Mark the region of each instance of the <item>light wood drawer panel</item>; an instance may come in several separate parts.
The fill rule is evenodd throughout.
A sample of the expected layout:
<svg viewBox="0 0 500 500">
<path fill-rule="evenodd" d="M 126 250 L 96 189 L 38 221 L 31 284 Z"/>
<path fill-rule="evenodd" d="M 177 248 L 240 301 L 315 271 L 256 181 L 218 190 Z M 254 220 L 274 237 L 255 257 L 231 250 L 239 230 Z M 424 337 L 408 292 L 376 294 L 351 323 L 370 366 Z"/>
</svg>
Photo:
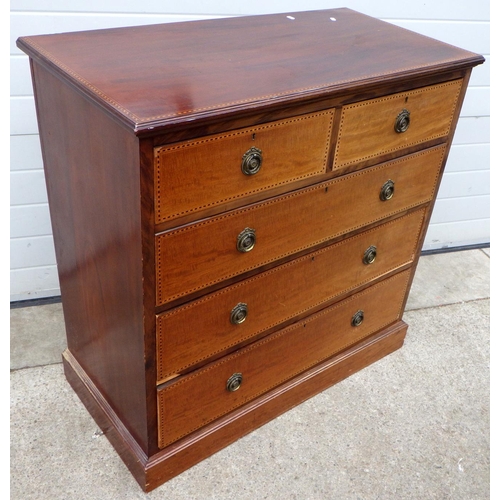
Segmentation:
<svg viewBox="0 0 500 500">
<path fill-rule="evenodd" d="M 276 260 L 306 249 L 432 199 L 445 149 L 443 145 L 435 148 L 367 169 L 235 211 L 178 229 L 159 234 L 156 239 L 157 305 L 162 304 Z M 251 251 L 244 253 L 237 250 L 237 237 L 246 228 L 255 229 L 256 243 Z M 394 181 L 395 193 L 391 200 L 381 201 L 379 197 L 381 188 L 389 180 Z"/>
<path fill-rule="evenodd" d="M 325 248 L 236 284 L 163 314 L 157 316 L 157 353 L 158 383 L 163 382 L 173 375 L 210 357 L 311 309 L 316 308 L 338 296 L 412 262 L 414 258 L 424 216 L 426 211 L 422 209 Z M 238 324 L 231 323 L 231 311 L 239 304 L 245 304 L 247 312 L 246 320 Z M 376 248 L 375 262 L 367 264 L 363 262 L 365 251 L 372 246 Z"/>
<path fill-rule="evenodd" d="M 410 271 L 405 271 L 289 327 L 282 330 L 174 382 L 158 391 L 159 423 L 159 446 L 162 448 L 275 387 L 384 327 L 400 319 Z M 240 388 L 232 393 L 225 388 L 228 380 L 234 373 L 242 373 L 243 381 Z M 359 311 L 363 311 L 364 321 L 357 327 L 351 325 L 352 317 Z"/>
<path fill-rule="evenodd" d="M 334 168 L 338 168 L 413 146 L 430 140 L 447 136 L 449 132 L 463 80 L 456 80 L 451 82 L 435 85 L 349 105 L 343 107 L 334 163 Z M 410 112 L 410 123 L 408 129 L 400 134 L 395 131 L 395 122 L 397 117 L 404 108 Z"/>
<path fill-rule="evenodd" d="M 326 111 L 305 115 L 221 134 L 209 136 L 202 139 L 156 148 L 155 153 L 156 174 L 155 179 L 155 202 L 156 224 L 187 214 L 275 187 L 326 172 L 329 155 L 334 109 Z M 242 157 L 252 146 L 262 151 L 262 161 L 260 169 L 254 174 L 244 174 L 242 168 Z"/>
</svg>

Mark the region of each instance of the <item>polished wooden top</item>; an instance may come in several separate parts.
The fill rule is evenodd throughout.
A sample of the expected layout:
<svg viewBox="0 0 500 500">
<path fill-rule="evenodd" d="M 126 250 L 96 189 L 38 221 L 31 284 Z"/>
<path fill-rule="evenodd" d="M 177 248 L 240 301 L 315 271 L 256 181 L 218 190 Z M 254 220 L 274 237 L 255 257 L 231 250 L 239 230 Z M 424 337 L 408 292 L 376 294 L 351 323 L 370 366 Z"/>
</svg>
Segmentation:
<svg viewBox="0 0 500 500">
<path fill-rule="evenodd" d="M 209 20 L 25 37 L 18 39 L 17 45 L 35 60 L 70 82 L 89 98 L 95 101 L 137 133 L 151 133 L 171 124 L 243 112 L 257 108 L 268 108 L 284 102 L 297 102 L 354 89 L 361 90 L 382 79 L 389 81 L 428 74 L 432 72 L 473 66 L 484 61 L 482 57 L 342 7 L 338 9 Z"/>
</svg>

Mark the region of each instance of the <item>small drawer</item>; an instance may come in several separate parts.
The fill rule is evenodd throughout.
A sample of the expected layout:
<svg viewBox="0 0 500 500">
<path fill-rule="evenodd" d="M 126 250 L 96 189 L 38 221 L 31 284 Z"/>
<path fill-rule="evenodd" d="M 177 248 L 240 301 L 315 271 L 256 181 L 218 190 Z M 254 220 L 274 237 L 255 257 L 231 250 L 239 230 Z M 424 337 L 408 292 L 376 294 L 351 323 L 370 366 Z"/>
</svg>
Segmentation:
<svg viewBox="0 0 500 500">
<path fill-rule="evenodd" d="M 207 366 L 172 382 L 158 391 L 159 447 L 162 448 L 279 385 L 366 337 L 395 322 L 401 317 L 410 271 L 405 271 L 347 299 L 246 347 Z"/>
<path fill-rule="evenodd" d="M 325 111 L 309 114 L 194 140 L 156 148 L 154 152 L 156 173 L 155 178 L 155 221 L 159 223 L 276 187 L 326 172 L 329 155 L 334 113 L 332 109 Z"/>
<path fill-rule="evenodd" d="M 156 236 L 156 264 L 157 304 L 160 305 L 285 257 L 312 247 L 415 206 L 431 201 L 435 190 L 445 150 L 444 145 L 373 167 L 257 204 L 180 228 L 161 233 Z"/>
<path fill-rule="evenodd" d="M 462 83 L 462 79 L 430 86 L 344 106 L 342 110 L 339 133 L 335 151 L 334 168 L 343 167 L 391 153 L 438 138 L 445 138 L 449 133 Z"/>
<path fill-rule="evenodd" d="M 305 256 L 177 308 L 157 316 L 157 359 L 158 383 L 162 383 L 173 375 L 228 349 L 294 317 L 325 305 L 336 297 L 412 262 L 414 258 L 426 209 L 421 209 L 417 211 Z"/>
</svg>

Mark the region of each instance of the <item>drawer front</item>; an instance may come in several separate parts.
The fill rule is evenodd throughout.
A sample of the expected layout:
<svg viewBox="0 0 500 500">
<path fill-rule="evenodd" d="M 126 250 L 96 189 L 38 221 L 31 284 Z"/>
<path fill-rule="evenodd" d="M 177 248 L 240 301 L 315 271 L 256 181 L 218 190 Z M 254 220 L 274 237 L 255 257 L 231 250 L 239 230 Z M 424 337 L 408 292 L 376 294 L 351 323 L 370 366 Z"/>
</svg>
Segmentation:
<svg viewBox="0 0 500 500">
<path fill-rule="evenodd" d="M 326 172 L 329 155 L 334 113 L 334 109 L 216 135 L 209 136 L 202 139 L 156 148 L 155 153 L 156 174 L 155 179 L 155 203 L 156 223 L 158 223 L 272 188 Z"/>
<path fill-rule="evenodd" d="M 287 328 L 282 330 L 174 382 L 158 391 L 159 425 L 159 447 L 162 448 L 299 374 L 371 334 L 396 321 L 400 318 L 410 273 L 405 271 Z M 230 391 L 227 387 L 234 374 L 242 374 L 242 382 L 238 390 Z M 354 318 L 362 322 L 357 326 L 353 326 Z M 238 385 L 233 382 L 232 388 Z"/>
<path fill-rule="evenodd" d="M 407 148 L 430 140 L 448 136 L 462 84 L 462 79 L 450 82 L 431 86 L 345 106 L 343 107 L 334 163 L 334 168 L 339 168 Z M 405 111 L 409 112 L 409 122 Z"/>
<path fill-rule="evenodd" d="M 430 201 L 433 197 L 445 149 L 443 145 L 407 157 L 351 174 L 308 188 L 195 224 L 156 235 L 157 304 L 163 304 L 169 301 L 321 243 L 417 205 Z M 388 181 L 394 183 L 393 197 L 385 201 L 381 201 L 381 191 L 387 192 Z M 238 250 L 238 243 L 242 243 L 243 250 L 252 248 L 247 252 Z M 255 241 L 254 246 L 245 244 Z"/>
<path fill-rule="evenodd" d="M 338 296 L 412 262 L 414 258 L 424 216 L 425 210 L 421 209 L 412 213 L 273 269 L 165 313 L 157 316 L 157 366 L 159 383 L 189 367 L 253 337 L 300 314 L 319 307 Z"/>
</svg>

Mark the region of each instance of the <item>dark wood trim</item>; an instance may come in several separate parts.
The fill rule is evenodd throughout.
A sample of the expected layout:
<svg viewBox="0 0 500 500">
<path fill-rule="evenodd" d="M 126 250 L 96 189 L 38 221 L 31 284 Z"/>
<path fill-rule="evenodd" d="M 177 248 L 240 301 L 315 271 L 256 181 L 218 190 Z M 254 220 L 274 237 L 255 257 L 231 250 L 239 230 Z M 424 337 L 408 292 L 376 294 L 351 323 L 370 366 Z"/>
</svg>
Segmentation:
<svg viewBox="0 0 500 500">
<path fill-rule="evenodd" d="M 405 81 L 426 79 L 445 72 L 462 71 L 483 62 L 482 56 L 444 44 L 348 9 L 343 8 L 294 13 L 308 19 L 304 24 L 284 22 L 284 14 L 237 17 L 167 25 L 155 25 L 92 31 L 90 38 L 86 31 L 73 34 L 44 35 L 18 38 L 17 46 L 44 67 L 66 81 L 82 95 L 96 103 L 110 116 L 119 121 L 128 129 L 141 136 L 151 136 L 169 128 L 190 126 L 193 120 L 203 123 L 278 109 L 354 92 L 360 95 L 379 85 L 382 80 L 390 87 L 401 84 Z M 161 64 L 172 64 L 174 87 L 169 87 L 170 100 L 166 103 L 160 100 L 143 105 L 123 94 L 122 83 L 115 85 L 111 81 L 122 82 L 122 74 L 113 67 L 97 68 L 92 51 L 100 47 L 104 64 L 127 44 L 140 65 L 146 56 L 152 61 L 145 75 L 143 65 L 129 70 L 161 87 Z M 200 66 L 208 74 L 222 75 L 229 80 L 232 91 L 229 95 L 217 91 L 208 96 L 208 91 L 221 84 L 217 79 L 203 89 L 202 84 L 193 76 L 186 95 L 183 82 L 174 79 L 190 76 L 180 74 L 174 59 L 165 61 L 165 49 L 174 46 L 180 59 L 189 58 L 194 46 L 188 42 L 197 32 L 203 41 L 206 32 L 223 34 L 228 53 L 226 57 L 211 60 L 209 66 Z M 294 73 L 293 83 L 288 86 L 276 82 L 289 81 L 285 78 L 270 80 L 272 88 L 255 89 L 254 81 L 269 73 L 269 68 L 277 58 L 300 57 L 302 65 L 316 64 L 319 72 Z M 246 47 L 254 78 L 246 79 L 244 73 L 235 73 L 231 55 L 241 49 L 239 42 L 241 31 L 245 28 L 259 32 L 265 43 L 274 44 L 279 37 L 279 51 L 262 52 L 259 45 Z M 298 57 L 292 40 L 299 36 L 310 41 L 312 33 L 325 38 L 330 36 L 330 24 L 323 22 L 330 16 L 338 17 L 336 35 L 339 42 L 322 51 L 313 44 L 304 46 Z M 370 31 L 374 42 L 356 51 L 355 37 Z M 198 49 L 208 57 L 214 49 L 221 49 L 218 38 L 206 38 L 215 41 L 214 47 L 205 48 L 202 41 Z M 74 42 L 79 47 L 86 46 L 91 55 L 88 60 L 84 54 L 74 55 Z M 107 83 L 94 75 L 98 69 L 109 73 Z M 156 39 L 155 48 L 144 40 Z M 381 51 L 386 55 L 385 59 L 378 57 Z M 330 58 L 324 58 L 326 49 Z M 160 107 L 154 112 L 151 106 Z"/>
<path fill-rule="evenodd" d="M 451 147 L 453 138 L 459 118 L 460 113 L 467 89 L 472 69 L 470 68 L 465 72 L 461 89 L 458 97 L 454 115 L 448 136 L 448 141 L 445 148 L 441 166 L 435 189 L 434 195 L 429 205 L 422 228 L 420 240 L 417 246 L 417 255 L 413 269 L 410 276 L 409 283 L 412 283 L 416 272 L 421 253 L 422 248 L 433 211 L 437 198 L 440 186 Z M 403 309 L 405 308 L 411 289 L 410 285 L 407 290 L 405 298 L 403 302 Z"/>
<path fill-rule="evenodd" d="M 147 467 L 147 484 L 146 491 L 150 491 L 164 482 L 254 430 L 285 412 L 387 355 L 402 347 L 408 326 L 401 320 L 366 340 L 314 367 L 282 385 L 187 437 L 171 445 L 150 460 Z"/>
<path fill-rule="evenodd" d="M 232 119 L 233 116 L 240 116 L 244 113 L 253 115 L 263 111 L 267 113 L 273 112 L 278 107 L 293 106 L 308 102 L 324 101 L 325 96 L 338 95 L 347 95 L 352 96 L 353 89 L 357 95 L 363 95 L 370 92 L 378 82 L 374 79 L 350 85 L 344 85 L 303 94 L 286 98 L 277 98 L 270 103 L 266 101 L 256 101 L 250 108 L 249 104 L 218 109 L 211 112 L 197 113 L 189 116 L 199 124 L 214 119 L 216 113 L 218 118 L 225 120 Z M 155 122 L 149 122 L 137 125 L 134 130 L 136 134 L 143 137 L 155 135 L 171 127 L 180 128 L 185 124 L 185 117 L 177 117 Z M 445 81 L 446 77 L 436 80 L 430 76 L 432 71 L 411 74 L 403 73 L 399 75 L 391 75 L 386 77 L 387 87 L 404 90 L 406 80 L 413 78 L 417 81 L 424 80 L 436 82 Z M 455 72 L 460 74 L 472 65 L 476 66 L 484 61 L 475 59 L 463 63 L 452 68 Z M 432 76 L 445 71 L 449 72 L 451 66 L 447 65 L 436 69 Z M 356 96 L 355 100 L 346 99 L 345 103 L 360 100 Z"/>
<path fill-rule="evenodd" d="M 274 102 L 266 103 L 266 107 L 256 108 L 249 111 L 237 113 L 222 119 L 212 118 L 196 120 L 192 123 L 179 124 L 174 126 L 165 125 L 164 131 L 158 130 L 150 134 L 154 142 L 155 147 L 225 132 L 235 129 L 249 127 L 272 121 L 289 118 L 295 116 L 324 110 L 378 97 L 428 86 L 462 78 L 466 75 L 466 68 L 453 71 L 448 70 L 412 80 L 395 81 L 391 84 L 386 82 L 369 85 L 355 92 L 350 88 L 340 92 L 325 92 L 322 96 L 293 103 L 289 101 L 286 105 L 278 105 Z M 341 119 L 338 114 L 336 120 Z"/>
<path fill-rule="evenodd" d="M 154 226 L 154 160 L 152 139 L 142 139 L 140 143 L 140 179 L 141 201 L 142 247 L 144 327 L 145 370 L 148 441 L 147 446 L 149 455 L 158 452 L 158 443 L 157 400 L 155 387 L 156 383 L 156 320 L 154 312 L 156 298 L 155 293 L 155 265 Z"/>
<path fill-rule="evenodd" d="M 225 127 L 230 127 L 229 123 L 240 120 L 246 116 L 251 117 L 251 121 L 245 121 L 240 127 L 250 126 L 267 121 L 269 119 L 254 121 L 257 115 L 275 116 L 278 112 L 283 119 L 293 115 L 282 111 L 291 107 L 304 106 L 304 113 L 324 109 L 326 103 L 346 103 L 382 95 L 389 88 L 394 88 L 394 92 L 413 88 L 413 84 L 408 88 L 408 81 L 418 82 L 417 86 L 422 85 L 424 80 L 434 84 L 449 79 L 450 69 L 456 74 L 461 74 L 469 68 L 484 63 L 484 58 L 477 56 L 458 61 L 455 65 L 449 64 L 385 76 L 387 87 L 381 88 L 379 78 L 375 78 L 321 89 L 317 89 L 290 96 L 276 97 L 272 102 L 265 100 L 213 109 L 208 111 L 189 114 L 189 120 L 184 116 L 177 116 L 155 121 L 140 122 L 134 121 L 115 107 L 102 100 L 77 79 L 71 79 L 52 61 L 34 50 L 21 37 L 17 42 L 18 47 L 55 76 L 73 85 L 83 97 L 101 106 L 109 116 L 142 137 L 156 137 L 155 146 L 201 136 L 210 133 L 222 132 L 231 128 L 220 129 L 222 123 L 226 123 Z M 197 125 L 198 132 L 181 135 L 184 127 L 190 127 L 194 121 Z M 201 132 L 200 125 L 207 129 L 206 133 Z M 175 135 L 168 131 L 175 128 Z M 372 97 L 361 97 L 368 94 Z"/>
<path fill-rule="evenodd" d="M 144 484 L 144 471 L 148 460 L 147 456 L 102 394 L 71 353 L 67 350 L 62 353 L 64 372 L 67 380 L 84 405 L 131 472 L 140 484 Z"/>
<path fill-rule="evenodd" d="M 278 416 L 369 365 L 402 347 L 407 329 L 406 323 L 399 321 L 384 330 L 305 372 L 284 384 L 188 436 L 171 445 L 148 459 L 99 391 L 67 350 L 63 356 L 64 367 L 67 379 L 107 438 L 125 463 L 144 491 L 151 491 L 163 483 Z"/>
</svg>

